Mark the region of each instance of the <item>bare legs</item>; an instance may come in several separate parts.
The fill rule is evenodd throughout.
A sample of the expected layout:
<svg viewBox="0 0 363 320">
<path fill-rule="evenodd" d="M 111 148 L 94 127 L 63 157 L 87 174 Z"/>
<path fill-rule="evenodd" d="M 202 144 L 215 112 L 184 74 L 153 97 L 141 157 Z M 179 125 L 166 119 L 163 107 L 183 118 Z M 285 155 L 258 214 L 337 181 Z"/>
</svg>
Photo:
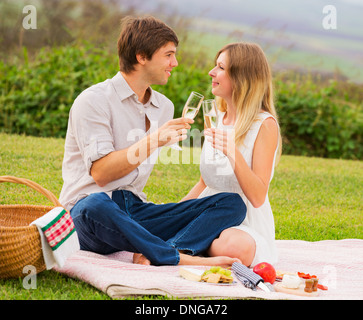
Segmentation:
<svg viewBox="0 0 363 320">
<path fill-rule="evenodd" d="M 233 258 L 225 256 L 207 257 L 192 256 L 184 253 L 180 253 L 180 260 L 179 265 L 199 265 L 214 266 L 229 267 L 235 262 L 242 262 L 237 258 Z M 146 257 L 139 253 L 135 253 L 133 257 L 133 262 L 137 264 L 150 265 L 150 261 Z"/>
<path fill-rule="evenodd" d="M 195 256 L 189 256 L 191 255 L 181 253 L 180 256 L 180 260 L 179 265 L 200 265 L 213 266 L 230 267 L 235 262 L 241 262 L 238 258 L 234 258 L 226 256 L 203 257 Z"/>
<path fill-rule="evenodd" d="M 218 238 L 213 241 L 207 252 L 208 257 L 191 256 L 180 251 L 180 260 L 179 265 L 205 265 L 227 267 L 231 266 L 235 262 L 239 262 L 249 267 L 253 261 L 255 255 L 256 247 L 254 239 L 247 233 L 241 230 L 230 228 L 223 231 Z M 150 265 L 150 261 L 141 254 L 134 254 L 133 262 L 139 264 Z"/>
<path fill-rule="evenodd" d="M 220 256 L 225 256 L 234 258 L 238 258 L 243 264 L 249 267 L 253 261 L 255 255 L 256 247 L 255 241 L 248 233 L 234 228 L 230 228 L 223 231 L 218 238 L 213 241 L 210 247 L 207 252 L 209 256 L 215 257 Z"/>
</svg>

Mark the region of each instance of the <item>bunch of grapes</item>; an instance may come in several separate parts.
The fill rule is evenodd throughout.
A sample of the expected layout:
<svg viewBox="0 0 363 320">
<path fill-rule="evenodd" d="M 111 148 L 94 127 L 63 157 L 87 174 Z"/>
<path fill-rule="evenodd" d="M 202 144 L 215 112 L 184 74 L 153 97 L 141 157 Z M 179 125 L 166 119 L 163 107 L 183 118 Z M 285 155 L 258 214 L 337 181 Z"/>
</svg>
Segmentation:
<svg viewBox="0 0 363 320">
<path fill-rule="evenodd" d="M 218 266 L 214 266 L 210 268 L 210 269 L 205 271 L 202 276 L 202 280 L 207 282 L 218 283 L 229 283 L 233 282 L 233 277 L 231 276 L 232 272 L 231 270 L 222 268 Z"/>
</svg>

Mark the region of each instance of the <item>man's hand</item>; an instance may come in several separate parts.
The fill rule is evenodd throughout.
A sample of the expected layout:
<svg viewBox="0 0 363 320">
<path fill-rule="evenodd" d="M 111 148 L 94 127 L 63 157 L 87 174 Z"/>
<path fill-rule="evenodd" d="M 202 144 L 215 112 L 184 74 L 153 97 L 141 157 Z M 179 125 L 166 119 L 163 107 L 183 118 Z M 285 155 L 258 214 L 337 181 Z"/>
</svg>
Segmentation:
<svg viewBox="0 0 363 320">
<path fill-rule="evenodd" d="M 190 124 L 194 123 L 194 120 L 187 118 L 176 118 L 178 119 L 173 119 L 167 122 L 156 131 L 150 135 L 153 144 L 157 145 L 159 147 L 171 145 L 175 143 L 187 139 L 187 130 L 191 128 Z"/>
<path fill-rule="evenodd" d="M 128 148 L 112 152 L 106 156 L 94 162 L 91 168 L 91 174 L 97 184 L 102 187 L 110 182 L 123 177 L 130 173 L 151 155 L 158 148 L 166 145 L 170 145 L 176 142 L 184 140 L 187 138 L 186 131 L 190 128 L 190 124 L 194 122 L 192 119 L 182 118 L 178 118 L 167 122 L 157 130 L 137 142 Z"/>
</svg>

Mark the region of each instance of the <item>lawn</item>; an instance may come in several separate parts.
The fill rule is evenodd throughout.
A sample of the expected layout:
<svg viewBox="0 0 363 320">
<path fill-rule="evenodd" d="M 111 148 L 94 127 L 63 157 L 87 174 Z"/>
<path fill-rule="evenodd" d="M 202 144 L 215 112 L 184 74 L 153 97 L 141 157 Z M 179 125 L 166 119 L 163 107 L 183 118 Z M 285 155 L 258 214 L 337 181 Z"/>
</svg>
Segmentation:
<svg viewBox="0 0 363 320">
<path fill-rule="evenodd" d="M 330 239 L 363 238 L 363 204 L 362 200 L 363 172 L 363 161 L 358 161 L 301 157 L 283 155 L 270 186 L 269 197 L 275 217 L 276 239 L 298 239 L 310 241 L 316 241 Z M 61 166 L 62 162 L 64 139 L 40 138 L 0 134 L 0 175 L 10 175 L 35 181 L 58 196 L 62 186 Z M 37 276 L 37 288 L 28 290 L 23 288 L 22 279 L 0 280 L 0 299 L 33 299 L 37 300 L 50 299 L 110 299 L 107 295 L 84 283 L 61 275 L 52 271 L 45 271 Z M 157 163 L 145 189 L 148 199 L 157 203 L 179 201 L 199 179 L 199 163 L 182 164 L 187 158 L 167 148 L 163 154 L 162 160 Z M 27 187 L 16 184 L 2 183 L 0 187 L 0 204 L 50 204 L 46 198 Z M 194 162 L 198 162 L 198 150 L 195 150 Z M 151 297 L 159 300 L 164 297 Z"/>
</svg>

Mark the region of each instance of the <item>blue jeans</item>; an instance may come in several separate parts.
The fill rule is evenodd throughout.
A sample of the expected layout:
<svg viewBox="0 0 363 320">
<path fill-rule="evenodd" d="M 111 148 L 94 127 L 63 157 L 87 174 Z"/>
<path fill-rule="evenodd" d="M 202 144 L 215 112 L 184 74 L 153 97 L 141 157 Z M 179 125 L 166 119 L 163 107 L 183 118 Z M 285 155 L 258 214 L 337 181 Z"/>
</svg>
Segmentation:
<svg viewBox="0 0 363 320">
<path fill-rule="evenodd" d="M 199 199 L 193 199 L 178 203 L 158 204 L 144 202 L 130 191 L 121 190 L 112 192 L 112 200 L 106 193 L 98 193 L 92 194 L 81 200 L 70 210 L 80 242 L 81 249 L 102 254 L 108 254 L 118 251 L 128 251 L 143 254 L 154 265 L 178 265 L 180 258 L 178 250 L 185 250 L 194 256 L 207 250 L 214 239 L 225 229 L 242 223 L 246 215 L 246 207 L 239 194 L 229 193 L 223 193 Z"/>
</svg>

